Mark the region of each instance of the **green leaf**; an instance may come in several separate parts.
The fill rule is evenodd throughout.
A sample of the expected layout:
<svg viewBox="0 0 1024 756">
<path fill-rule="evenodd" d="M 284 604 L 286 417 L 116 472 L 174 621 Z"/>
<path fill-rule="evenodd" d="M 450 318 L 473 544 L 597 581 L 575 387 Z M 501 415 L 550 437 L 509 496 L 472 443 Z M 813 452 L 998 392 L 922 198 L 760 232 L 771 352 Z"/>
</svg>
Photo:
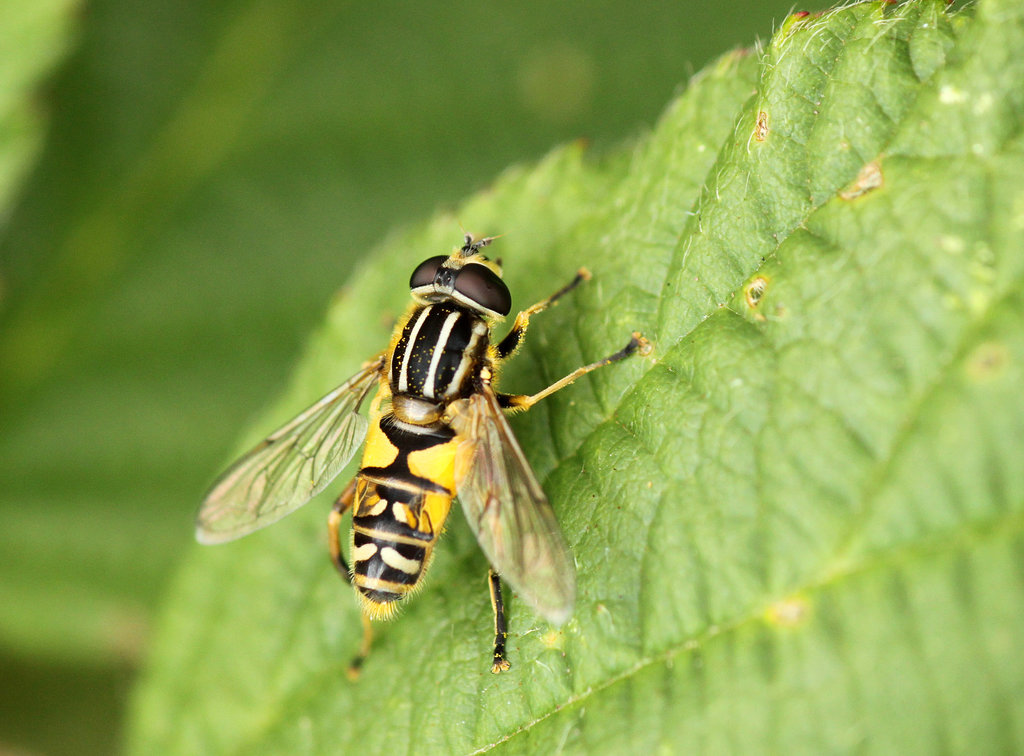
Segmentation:
<svg viewBox="0 0 1024 756">
<path fill-rule="evenodd" d="M 899 5 L 867 3 L 789 20 L 760 54 L 729 54 L 694 80 L 643 142 L 597 161 L 585 160 L 578 145 L 554 153 L 538 166 L 509 172 L 456 213 L 384 241 L 333 309 L 280 404 L 251 430 L 250 442 L 342 380 L 386 341 L 390 321 L 402 311 L 404 278 L 420 258 L 446 251 L 458 240 L 458 221 L 478 233 L 507 233 L 496 245 L 519 306 L 547 294 L 584 263 L 595 278 L 561 306 L 535 320 L 526 348 L 501 376 L 506 390 L 535 390 L 577 365 L 609 353 L 639 329 L 654 343 L 654 354 L 601 370 L 513 421 L 515 430 L 551 499 L 578 563 L 579 597 L 574 618 L 554 631 L 513 598 L 509 606 L 511 672 L 495 677 L 487 672 L 490 637 L 484 561 L 460 516 L 453 516 L 425 587 L 396 622 L 383 626 L 358 683 L 344 675 L 361 637 L 355 601 L 327 564 L 321 531 L 327 502 L 313 504 L 281 524 L 229 546 L 194 549 L 176 578 L 135 709 L 129 745 L 139 753 L 648 752 L 1010 751 L 1019 748 L 1024 711 L 1024 666 L 1015 646 L 1024 633 L 1024 403 L 1024 294 L 1024 141 L 1024 9 L 1014 0 L 984 0 L 960 12 L 930 0 Z"/>
</svg>

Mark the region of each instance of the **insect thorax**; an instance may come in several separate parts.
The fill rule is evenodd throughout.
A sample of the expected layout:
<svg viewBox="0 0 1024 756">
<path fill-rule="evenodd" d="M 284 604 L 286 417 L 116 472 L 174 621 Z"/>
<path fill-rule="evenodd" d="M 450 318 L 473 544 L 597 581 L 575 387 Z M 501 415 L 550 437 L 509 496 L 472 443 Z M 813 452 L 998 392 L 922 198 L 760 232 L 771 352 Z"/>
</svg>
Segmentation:
<svg viewBox="0 0 1024 756">
<path fill-rule="evenodd" d="M 415 423 L 427 423 L 435 421 L 445 405 L 456 399 L 469 396 L 480 371 L 486 364 L 489 332 L 487 322 L 477 314 L 456 302 L 445 302 L 417 307 L 405 323 L 392 354 L 389 370 L 389 381 L 396 411 Z"/>
</svg>

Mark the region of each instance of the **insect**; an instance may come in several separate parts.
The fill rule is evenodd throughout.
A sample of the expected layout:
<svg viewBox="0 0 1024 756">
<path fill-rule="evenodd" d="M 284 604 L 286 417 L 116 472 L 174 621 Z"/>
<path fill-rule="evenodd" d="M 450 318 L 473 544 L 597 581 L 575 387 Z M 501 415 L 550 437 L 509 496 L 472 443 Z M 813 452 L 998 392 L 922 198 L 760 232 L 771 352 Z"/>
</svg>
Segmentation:
<svg viewBox="0 0 1024 756">
<path fill-rule="evenodd" d="M 505 413 L 525 410 L 592 370 L 623 359 L 648 344 L 637 332 L 622 350 L 576 370 L 534 395 L 502 394 L 494 389 L 495 370 L 521 347 L 530 319 L 590 277 L 584 269 L 565 287 L 517 315 L 508 335 L 493 344 L 491 328 L 511 311 L 511 295 L 501 276 L 500 261 L 491 261 L 481 253 L 494 239 L 468 236 L 449 256 L 430 257 L 414 269 L 410 281 L 413 304 L 396 326 L 388 348 L 363 365 L 356 374 L 248 452 L 214 482 L 197 515 L 197 539 L 205 545 L 231 541 L 270 524 L 300 507 L 334 480 L 365 438 L 366 446 L 359 471 L 335 502 L 329 517 L 329 547 L 333 564 L 356 589 L 365 628 L 362 647 L 352 666 L 355 672 L 370 650 L 371 621 L 390 618 L 401 601 L 420 586 L 456 494 L 474 534 L 490 563 L 488 583 L 494 616 L 493 673 L 509 669 L 505 646 L 507 635 L 501 583 L 503 577 L 541 617 L 559 626 L 571 616 L 575 595 L 575 567 L 552 510 L 506 420 Z M 341 548 L 341 516 L 351 508 L 350 569 Z M 361 405 L 375 386 L 368 422 L 360 413 Z"/>
</svg>

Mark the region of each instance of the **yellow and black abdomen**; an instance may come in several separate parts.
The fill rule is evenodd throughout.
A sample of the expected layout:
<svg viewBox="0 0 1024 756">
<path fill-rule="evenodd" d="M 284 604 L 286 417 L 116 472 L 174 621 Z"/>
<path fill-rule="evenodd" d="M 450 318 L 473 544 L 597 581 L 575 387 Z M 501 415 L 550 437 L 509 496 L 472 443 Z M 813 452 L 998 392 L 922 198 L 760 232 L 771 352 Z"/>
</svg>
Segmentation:
<svg viewBox="0 0 1024 756">
<path fill-rule="evenodd" d="M 370 618 L 381 619 L 392 616 L 397 602 L 417 588 L 429 563 L 434 546 L 449 512 L 454 494 L 454 462 L 457 440 L 454 431 L 442 424 L 419 426 L 397 420 L 391 413 L 372 417 L 362 467 L 358 475 L 353 512 L 352 535 L 352 577 L 364 611 Z"/>
</svg>

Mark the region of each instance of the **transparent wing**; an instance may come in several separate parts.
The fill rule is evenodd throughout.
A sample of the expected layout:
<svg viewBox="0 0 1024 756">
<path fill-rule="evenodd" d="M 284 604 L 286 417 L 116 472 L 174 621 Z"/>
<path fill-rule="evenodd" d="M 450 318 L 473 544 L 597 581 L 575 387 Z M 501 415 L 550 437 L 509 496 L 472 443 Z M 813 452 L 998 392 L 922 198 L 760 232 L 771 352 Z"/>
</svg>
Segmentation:
<svg viewBox="0 0 1024 756">
<path fill-rule="evenodd" d="M 560 626 L 571 616 L 575 595 L 575 571 L 572 556 L 563 539 L 554 513 L 511 431 L 495 395 L 488 389 L 469 398 L 464 412 L 457 413 L 451 425 L 463 439 L 458 450 L 456 468 L 457 493 L 466 516 L 482 549 L 495 569 L 541 616 Z"/>
<path fill-rule="evenodd" d="M 379 375 L 384 356 L 379 356 L 351 378 L 287 424 L 273 433 L 234 464 L 214 482 L 197 515 L 196 539 L 201 543 L 212 544 L 233 540 L 275 522 L 303 505 L 328 485 L 348 462 L 365 438 L 368 422 L 358 412 L 361 402 Z"/>
</svg>

